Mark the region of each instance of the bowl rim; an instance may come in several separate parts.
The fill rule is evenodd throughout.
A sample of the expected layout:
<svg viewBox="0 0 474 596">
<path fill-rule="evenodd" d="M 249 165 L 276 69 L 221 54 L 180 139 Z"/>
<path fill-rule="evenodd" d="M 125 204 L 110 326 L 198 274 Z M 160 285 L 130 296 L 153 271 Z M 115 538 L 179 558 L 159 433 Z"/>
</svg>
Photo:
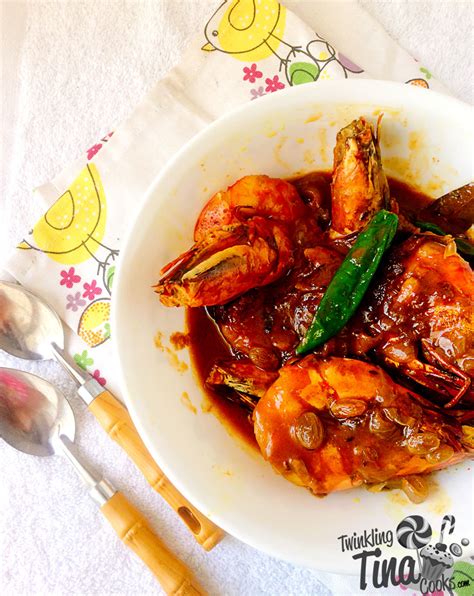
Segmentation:
<svg viewBox="0 0 474 596">
<path fill-rule="evenodd" d="M 435 91 L 400 82 L 372 79 L 343 79 L 334 81 L 321 81 L 314 85 L 310 84 L 291 87 L 260 98 L 255 102 L 249 101 L 221 116 L 206 126 L 185 143 L 164 165 L 150 184 L 140 200 L 135 213 L 122 240 L 121 254 L 117 264 L 111 303 L 111 338 L 118 382 L 126 405 L 139 434 L 153 458 L 176 488 L 202 513 L 208 510 L 207 504 L 194 494 L 193 489 L 184 478 L 174 474 L 173 467 L 154 445 L 153 438 L 144 430 L 125 371 L 126 359 L 121 357 L 120 309 L 120 291 L 123 284 L 127 250 L 132 242 L 135 229 L 143 213 L 154 199 L 154 195 L 162 180 L 170 174 L 188 154 L 192 154 L 197 146 L 200 146 L 219 129 L 250 112 L 265 112 L 265 108 L 284 103 L 287 97 L 307 94 L 308 101 L 321 102 L 342 87 L 352 88 L 356 93 L 366 92 L 368 104 L 377 103 L 377 95 L 384 94 L 387 98 L 390 92 L 405 94 L 408 100 L 411 96 L 415 102 L 428 100 L 431 105 L 438 105 L 438 110 L 460 110 L 462 118 L 469 119 L 472 109 L 470 105 L 454 97 Z M 303 566 L 300 558 L 293 556 L 288 552 L 284 555 L 262 536 L 258 544 L 248 537 L 245 532 L 226 520 L 225 514 L 214 513 L 208 517 L 227 533 L 256 549 L 280 560 L 285 560 L 297 566 Z M 314 569 L 341 574 L 348 574 L 337 564 L 324 566 L 315 561 Z M 344 105 L 350 105 L 349 101 L 340 101 Z M 355 104 L 362 102 L 356 98 Z"/>
</svg>

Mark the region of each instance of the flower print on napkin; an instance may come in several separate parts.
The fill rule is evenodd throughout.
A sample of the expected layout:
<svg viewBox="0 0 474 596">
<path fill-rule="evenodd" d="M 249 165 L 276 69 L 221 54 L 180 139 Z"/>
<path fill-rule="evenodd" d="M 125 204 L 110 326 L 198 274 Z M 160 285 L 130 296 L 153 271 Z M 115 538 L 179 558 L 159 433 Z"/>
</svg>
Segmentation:
<svg viewBox="0 0 474 596">
<path fill-rule="evenodd" d="M 250 83 L 254 83 L 255 81 L 263 76 L 263 73 L 257 69 L 257 65 L 254 63 L 249 67 L 244 67 L 243 70 L 244 74 L 243 79 L 245 81 L 249 81 Z"/>
<path fill-rule="evenodd" d="M 67 302 L 66 307 L 66 309 L 70 309 L 75 312 L 81 307 L 85 305 L 86 301 L 81 298 L 81 293 L 79 292 L 74 293 L 76 294 L 68 294 L 66 297 Z"/>
<path fill-rule="evenodd" d="M 60 285 L 64 285 L 69 289 L 73 287 L 73 285 L 81 281 L 81 277 L 75 273 L 74 267 L 71 267 L 67 270 L 62 270 L 60 273 L 61 278 Z"/>
<path fill-rule="evenodd" d="M 90 147 L 89 148 L 86 153 L 87 157 L 87 160 L 92 160 L 94 156 L 98 153 L 105 143 L 107 143 L 110 138 L 111 138 L 113 134 L 113 130 L 112 132 L 110 132 L 102 138 L 100 142 L 96 143 Z"/>
</svg>

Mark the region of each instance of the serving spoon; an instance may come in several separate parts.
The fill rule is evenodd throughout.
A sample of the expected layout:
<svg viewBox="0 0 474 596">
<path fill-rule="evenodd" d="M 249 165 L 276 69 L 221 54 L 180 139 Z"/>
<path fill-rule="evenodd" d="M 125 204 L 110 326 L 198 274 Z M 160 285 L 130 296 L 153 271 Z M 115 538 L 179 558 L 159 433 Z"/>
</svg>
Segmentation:
<svg viewBox="0 0 474 596">
<path fill-rule="evenodd" d="M 73 411 L 68 401 L 53 385 L 36 375 L 8 368 L 0 368 L 0 436 L 14 448 L 28 454 L 39 456 L 61 455 L 65 456 L 89 488 L 90 495 L 123 542 L 137 554 L 157 577 L 166 593 L 176 596 L 197 596 L 204 593 L 186 566 L 172 554 L 155 534 L 139 511 L 118 491 L 109 482 L 94 471 L 81 460 L 74 447 L 75 429 L 75 420 Z"/>
<path fill-rule="evenodd" d="M 56 359 L 77 383 L 79 395 L 111 438 L 121 446 L 143 474 L 149 483 L 168 503 L 177 513 L 199 543 L 207 550 L 211 549 L 224 537 L 224 532 L 201 513 L 174 487 L 154 461 L 139 435 L 125 407 L 91 375 L 77 366 L 64 352 L 64 331 L 58 315 L 48 303 L 19 285 L 0 280 L 0 348 L 12 355 L 26 360 L 41 360 Z"/>
</svg>

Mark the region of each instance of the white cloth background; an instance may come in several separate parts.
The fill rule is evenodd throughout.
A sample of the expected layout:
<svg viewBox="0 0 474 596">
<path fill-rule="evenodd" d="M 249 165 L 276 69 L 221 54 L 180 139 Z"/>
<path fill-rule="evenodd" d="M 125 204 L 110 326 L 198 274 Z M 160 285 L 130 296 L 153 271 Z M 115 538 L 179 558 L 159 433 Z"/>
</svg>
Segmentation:
<svg viewBox="0 0 474 596">
<path fill-rule="evenodd" d="M 87 2 L 5 2 L 1 3 L 2 49 L 2 132 L 0 216 L 0 261 L 42 212 L 42 205 L 35 202 L 30 190 L 44 182 L 129 115 L 146 91 L 178 61 L 188 39 L 203 25 L 217 0 L 188 1 L 182 0 L 141 1 L 91 0 Z M 56 458 L 41 460 L 17 453 L 1 443 L 0 502 L 0 589 L 3 594 L 160 594 L 159 587 L 143 565 L 126 551 L 107 527 L 67 463 Z M 82 452 L 143 510 L 167 544 L 195 570 L 211 594 L 350 594 L 354 592 L 345 579 L 300 568 L 272 559 L 229 537 L 210 554 L 203 553 L 158 495 L 154 494 L 122 452 L 109 441 L 74 395 L 74 387 L 53 363 L 28 364 L 0 354 L 0 366 L 12 366 L 36 372 L 58 385 L 71 399 L 78 418 L 78 442 Z M 473 2 L 451 0 L 374 2 L 363 0 L 362 4 L 398 42 L 425 66 L 460 99 L 473 103 Z M 315 10 L 323 12 L 325 2 L 287 0 L 286 5 L 316 29 Z M 344 39 L 330 38 L 342 52 Z M 342 15 L 348 2 L 340 2 Z"/>
</svg>

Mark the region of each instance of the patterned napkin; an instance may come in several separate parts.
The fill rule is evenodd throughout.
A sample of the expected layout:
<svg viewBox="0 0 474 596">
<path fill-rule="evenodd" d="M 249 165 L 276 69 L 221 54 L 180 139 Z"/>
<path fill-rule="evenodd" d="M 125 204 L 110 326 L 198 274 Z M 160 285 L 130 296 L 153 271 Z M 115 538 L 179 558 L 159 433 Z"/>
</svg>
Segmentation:
<svg viewBox="0 0 474 596">
<path fill-rule="evenodd" d="M 69 334 L 69 350 L 78 364 L 120 396 L 119 388 L 115 386 L 110 343 L 110 305 L 115 269 L 124 233 L 139 207 L 141 197 L 171 155 L 196 133 L 217 117 L 241 104 L 295 85 L 318 84 L 322 81 L 356 77 L 387 79 L 443 90 L 427 70 L 409 56 L 360 8 L 350 4 L 344 4 L 345 18 L 341 18 L 341 3 L 315 4 L 315 22 L 320 18 L 326 32 L 333 31 L 336 39 L 344 39 L 345 55 L 331 44 L 331 36 L 325 39 L 275 0 L 229 0 L 219 5 L 191 46 L 180 65 L 159 82 L 127 121 L 87 150 L 84 156 L 64 169 L 57 177 L 34 191 L 49 207 L 43 217 L 28 231 L 7 263 L 7 269 L 18 281 L 50 302 L 73 333 Z M 368 38 L 378 51 L 362 52 Z M 356 64 L 352 55 L 364 58 L 364 62 Z"/>
</svg>

